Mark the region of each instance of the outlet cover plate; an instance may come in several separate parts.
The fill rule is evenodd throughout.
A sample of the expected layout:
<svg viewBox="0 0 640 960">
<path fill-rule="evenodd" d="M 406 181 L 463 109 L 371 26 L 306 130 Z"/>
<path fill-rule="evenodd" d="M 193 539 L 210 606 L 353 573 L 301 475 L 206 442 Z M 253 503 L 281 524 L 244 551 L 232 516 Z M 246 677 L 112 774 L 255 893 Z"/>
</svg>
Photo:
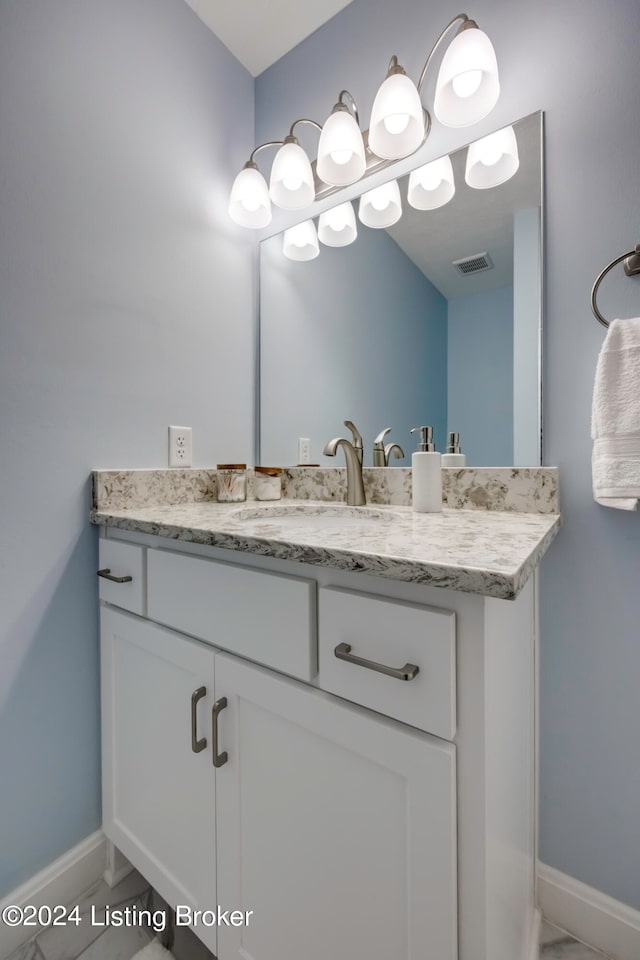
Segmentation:
<svg viewBox="0 0 640 960">
<path fill-rule="evenodd" d="M 302 438 L 298 438 L 298 465 L 308 464 L 310 461 L 310 453 L 311 443 L 310 438 L 300 437 Z"/>
<path fill-rule="evenodd" d="M 177 467 L 188 468 L 192 466 L 192 427 L 169 426 L 168 431 L 169 438 L 168 447 L 168 461 L 169 467 Z"/>
</svg>

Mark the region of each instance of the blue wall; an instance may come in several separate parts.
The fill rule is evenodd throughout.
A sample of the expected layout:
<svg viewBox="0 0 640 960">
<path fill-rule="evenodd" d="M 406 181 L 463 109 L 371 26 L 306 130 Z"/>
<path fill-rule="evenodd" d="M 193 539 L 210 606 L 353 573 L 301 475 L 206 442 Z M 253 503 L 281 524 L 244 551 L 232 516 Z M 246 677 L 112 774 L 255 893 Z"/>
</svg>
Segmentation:
<svg viewBox="0 0 640 960">
<path fill-rule="evenodd" d="M 509 466 L 513 464 L 513 288 L 509 286 L 463 298 L 451 299 L 448 303 L 448 429 L 460 433 L 462 448 L 469 466 Z"/>
<path fill-rule="evenodd" d="M 541 567 L 541 777 L 540 854 L 544 862 L 640 909 L 638 818 L 640 791 L 638 684 L 640 668 L 638 568 L 640 557 L 640 514 L 623 514 L 595 505 L 590 488 L 590 408 L 595 366 L 604 331 L 590 315 L 589 294 L 594 279 L 608 261 L 638 242 L 640 194 L 636 188 L 640 125 L 628 119 L 637 117 L 638 45 L 640 10 L 637 0 L 617 0 L 614 6 L 601 0 L 542 0 L 534 6 L 524 0 L 475 0 L 469 12 L 492 37 L 500 64 L 502 95 L 494 112 L 471 131 L 444 129 L 437 124 L 420 157 L 426 161 L 538 109 L 545 109 L 546 204 L 544 402 L 546 463 L 560 466 L 564 528 Z M 323 122 L 343 86 L 349 88 L 358 101 L 364 126 L 390 56 L 395 53 L 415 79 L 438 32 L 459 10 L 447 0 L 357 0 L 257 79 L 256 92 L 257 142 L 283 136 L 294 117 L 313 117 Z M 611 316 L 640 314 L 640 286 L 620 275 L 603 290 L 602 306 Z M 432 98 L 434 77 L 425 84 L 425 98 Z"/>
<path fill-rule="evenodd" d="M 355 422 L 365 441 L 365 465 L 372 465 L 372 440 L 387 425 L 394 429 L 387 439 L 400 443 L 407 457 L 391 465 L 409 465 L 416 438 L 410 436 L 411 427 L 428 423 L 434 426 L 439 450 L 444 442 L 447 418 L 447 302 L 384 230 L 368 229 L 360 224 L 357 240 L 347 247 L 331 248 L 321 245 L 319 258 L 308 262 L 293 262 L 282 255 L 282 236 L 275 236 L 261 245 L 260 297 L 261 301 L 261 461 L 266 464 L 289 464 L 297 462 L 296 437 L 304 436 L 312 439 L 311 461 L 334 467 L 337 460 L 322 457 L 323 446 L 332 436 L 350 435 L 342 423 L 347 418 Z"/>
<path fill-rule="evenodd" d="M 98 466 L 165 466 L 168 423 L 193 425 L 196 464 L 249 459 L 252 451 L 253 377 L 254 244 L 227 219 L 228 186 L 253 145 L 253 80 L 181 0 L 57 0 L 4 0 L 0 6 L 0 682 L 0 897 L 99 827 L 99 702 L 96 565 L 96 532 L 88 523 L 90 470 Z"/>
</svg>

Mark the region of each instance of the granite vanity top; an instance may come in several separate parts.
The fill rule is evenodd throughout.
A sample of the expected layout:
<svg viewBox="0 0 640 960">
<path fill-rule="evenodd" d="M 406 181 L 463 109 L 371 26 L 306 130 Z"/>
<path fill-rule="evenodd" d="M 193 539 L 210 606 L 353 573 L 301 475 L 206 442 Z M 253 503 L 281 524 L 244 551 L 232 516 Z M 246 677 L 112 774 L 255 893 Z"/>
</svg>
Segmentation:
<svg viewBox="0 0 640 960">
<path fill-rule="evenodd" d="M 121 507 L 95 505 L 90 517 L 94 524 L 253 554 L 435 586 L 504 599 L 514 599 L 540 561 L 561 526 L 558 513 L 532 513 L 469 509 L 445 509 L 439 514 L 415 514 L 410 507 L 393 504 L 376 505 L 376 520 L 357 521 L 358 509 L 333 505 L 333 516 L 341 517 L 337 511 L 344 510 L 344 530 L 334 520 L 328 528 L 308 515 L 313 501 L 287 499 L 278 502 L 293 509 L 298 502 L 306 512 L 298 526 L 294 517 L 268 516 L 273 505 L 249 501 L 241 504 L 225 504 L 208 501 Z M 249 508 L 258 516 L 242 520 Z M 320 509 L 327 507 L 326 502 L 317 504 Z"/>
</svg>

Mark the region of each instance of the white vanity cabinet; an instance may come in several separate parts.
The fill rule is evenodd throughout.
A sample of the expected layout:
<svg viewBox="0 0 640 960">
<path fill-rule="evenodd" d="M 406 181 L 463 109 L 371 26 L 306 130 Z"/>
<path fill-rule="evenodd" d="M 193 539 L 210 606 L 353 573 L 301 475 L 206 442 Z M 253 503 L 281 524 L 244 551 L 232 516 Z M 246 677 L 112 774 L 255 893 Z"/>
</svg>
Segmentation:
<svg viewBox="0 0 640 960">
<path fill-rule="evenodd" d="M 106 834 L 169 903 L 193 906 L 216 903 L 215 787 L 210 728 L 214 689 L 214 649 L 108 606 L 102 606 L 100 619 L 101 635 L 103 787 L 103 823 Z M 212 950 L 216 946 L 209 936 L 208 944 Z"/>
<path fill-rule="evenodd" d="M 170 903 L 205 910 L 251 911 L 247 925 L 193 928 L 220 960 L 390 960 L 528 960 L 533 924 L 533 591 L 527 586 L 516 602 L 502 601 L 108 529 L 99 542 L 108 545 L 110 567 L 118 574 L 118 548 L 139 552 L 143 617 L 117 608 L 113 590 L 101 607 L 104 831 Z"/>
</svg>

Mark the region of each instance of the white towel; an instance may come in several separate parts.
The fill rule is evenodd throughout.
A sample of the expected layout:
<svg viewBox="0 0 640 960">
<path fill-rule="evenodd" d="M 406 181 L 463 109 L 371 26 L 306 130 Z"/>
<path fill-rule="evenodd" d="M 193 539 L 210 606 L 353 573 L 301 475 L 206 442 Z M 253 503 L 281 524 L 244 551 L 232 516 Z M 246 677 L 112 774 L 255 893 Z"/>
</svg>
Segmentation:
<svg viewBox="0 0 640 960">
<path fill-rule="evenodd" d="M 640 496 L 640 318 L 628 320 L 615 320 L 611 322 L 598 358 L 593 396 L 591 436 L 593 440 L 592 465 L 593 491 L 595 500 L 602 505 L 627 510 L 636 510 Z"/>
</svg>

